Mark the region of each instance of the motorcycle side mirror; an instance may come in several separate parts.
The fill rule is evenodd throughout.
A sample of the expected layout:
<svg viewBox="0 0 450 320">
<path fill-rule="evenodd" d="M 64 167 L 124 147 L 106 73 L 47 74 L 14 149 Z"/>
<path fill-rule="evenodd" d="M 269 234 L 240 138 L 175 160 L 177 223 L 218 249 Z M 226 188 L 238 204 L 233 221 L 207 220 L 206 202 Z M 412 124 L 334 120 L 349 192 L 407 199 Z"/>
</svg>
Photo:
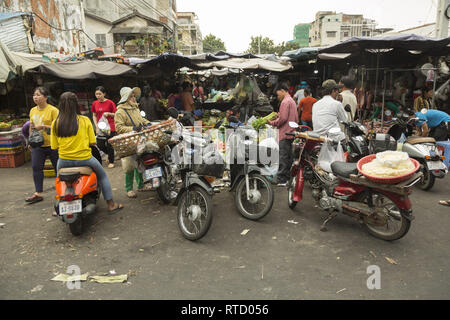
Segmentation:
<svg viewBox="0 0 450 320">
<path fill-rule="evenodd" d="M 291 121 L 290 123 L 289 121 L 289 126 L 294 129 L 300 128 L 299 127 L 298 123 Z"/>
<path fill-rule="evenodd" d="M 349 104 L 347 104 L 344 108 L 345 111 L 347 112 L 351 112 L 351 108 Z"/>
<path fill-rule="evenodd" d="M 106 123 L 102 121 L 103 122 L 99 122 L 98 124 L 98 128 L 101 130 L 105 130 L 107 127 Z"/>
</svg>

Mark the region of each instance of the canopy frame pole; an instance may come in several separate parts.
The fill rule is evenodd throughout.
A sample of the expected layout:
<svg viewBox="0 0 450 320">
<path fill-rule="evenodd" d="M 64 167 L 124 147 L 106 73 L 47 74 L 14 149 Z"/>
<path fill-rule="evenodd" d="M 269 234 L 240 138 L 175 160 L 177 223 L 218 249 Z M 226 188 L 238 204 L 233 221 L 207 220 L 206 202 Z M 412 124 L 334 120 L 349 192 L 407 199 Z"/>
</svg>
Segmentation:
<svg viewBox="0 0 450 320">
<path fill-rule="evenodd" d="M 438 74 L 437 70 L 438 69 L 434 70 L 433 83 L 433 89 L 432 104 L 431 108 L 433 109 L 437 109 L 436 105 L 435 104 L 436 95 L 435 90 L 436 92 L 437 72 Z"/>
<path fill-rule="evenodd" d="M 384 118 L 385 106 L 385 102 L 386 84 L 386 71 L 385 69 L 384 74 L 383 88 L 382 99 L 382 113 L 381 124 L 381 128 L 383 128 L 384 124 Z"/>
</svg>

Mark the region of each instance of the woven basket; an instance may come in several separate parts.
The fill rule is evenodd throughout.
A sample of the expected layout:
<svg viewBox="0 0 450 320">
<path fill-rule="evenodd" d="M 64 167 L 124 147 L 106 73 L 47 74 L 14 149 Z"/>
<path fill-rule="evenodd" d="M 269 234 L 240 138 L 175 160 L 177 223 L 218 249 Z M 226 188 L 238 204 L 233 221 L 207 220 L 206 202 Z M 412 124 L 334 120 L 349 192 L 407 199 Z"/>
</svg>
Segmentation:
<svg viewBox="0 0 450 320">
<path fill-rule="evenodd" d="M 171 141 L 171 135 L 166 134 L 165 131 L 170 131 L 174 132 L 176 129 L 176 125 L 177 121 L 175 119 L 166 121 L 153 125 L 147 129 L 137 133 L 133 132 L 119 135 L 112 138 L 108 140 L 108 141 L 114 149 L 118 158 L 128 157 L 137 154 L 137 147 L 140 143 L 144 143 L 151 140 L 157 144 L 161 148 L 170 143 Z"/>
</svg>

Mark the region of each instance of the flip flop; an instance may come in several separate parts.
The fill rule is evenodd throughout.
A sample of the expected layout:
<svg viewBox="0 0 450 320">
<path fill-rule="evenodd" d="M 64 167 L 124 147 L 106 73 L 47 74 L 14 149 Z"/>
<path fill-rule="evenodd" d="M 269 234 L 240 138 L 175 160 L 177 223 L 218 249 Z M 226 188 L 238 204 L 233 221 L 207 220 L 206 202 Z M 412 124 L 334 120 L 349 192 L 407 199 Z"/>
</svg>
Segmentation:
<svg viewBox="0 0 450 320">
<path fill-rule="evenodd" d="M 131 191 L 127 192 L 128 199 L 129 198 L 137 198 L 137 196 L 135 192 L 134 191 Z"/>
<path fill-rule="evenodd" d="M 121 204 L 119 204 L 116 208 L 112 210 L 108 210 L 108 214 L 113 214 L 123 209 L 125 207 Z"/>
<path fill-rule="evenodd" d="M 137 190 L 139 192 L 145 192 L 152 191 L 152 188 L 149 186 L 148 185 L 144 186 L 144 187 Z"/>
<path fill-rule="evenodd" d="M 445 206 L 449 206 L 450 208 L 450 200 L 448 201 L 439 201 L 439 204 Z"/>
<path fill-rule="evenodd" d="M 24 200 L 27 202 L 27 203 L 32 204 L 43 201 L 43 197 L 38 196 L 34 194 L 34 195 Z"/>
</svg>

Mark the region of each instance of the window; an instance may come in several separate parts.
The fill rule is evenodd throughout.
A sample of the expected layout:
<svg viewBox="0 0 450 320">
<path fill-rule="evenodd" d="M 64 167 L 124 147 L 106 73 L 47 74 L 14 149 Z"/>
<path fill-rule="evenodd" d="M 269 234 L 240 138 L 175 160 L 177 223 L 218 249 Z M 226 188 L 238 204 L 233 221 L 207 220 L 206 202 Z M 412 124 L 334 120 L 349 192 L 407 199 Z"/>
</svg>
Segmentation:
<svg viewBox="0 0 450 320">
<path fill-rule="evenodd" d="M 327 31 L 327 37 L 330 38 L 335 38 L 337 33 L 336 31 Z"/>
<path fill-rule="evenodd" d="M 178 40 L 181 41 L 182 39 L 182 34 L 178 34 Z"/>
<path fill-rule="evenodd" d="M 100 48 L 106 47 L 106 34 L 96 34 L 95 37 L 96 42 L 97 46 L 102 47 Z"/>
<path fill-rule="evenodd" d="M 365 35 L 366 37 L 366 32 L 364 30 L 362 33 L 363 38 Z"/>
<path fill-rule="evenodd" d="M 349 32 L 344 32 L 344 36 L 343 34 L 344 37 L 349 37 Z"/>
</svg>

